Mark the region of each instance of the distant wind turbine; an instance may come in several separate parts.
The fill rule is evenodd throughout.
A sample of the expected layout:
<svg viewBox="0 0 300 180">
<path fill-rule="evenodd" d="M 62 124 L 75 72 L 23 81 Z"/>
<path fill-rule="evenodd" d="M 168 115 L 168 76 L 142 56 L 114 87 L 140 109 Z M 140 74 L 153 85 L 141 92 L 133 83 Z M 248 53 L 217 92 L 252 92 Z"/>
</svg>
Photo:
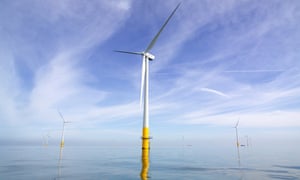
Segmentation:
<svg viewBox="0 0 300 180">
<path fill-rule="evenodd" d="M 143 131 L 142 136 L 143 140 L 147 140 L 148 141 L 143 141 L 142 149 L 149 149 L 149 142 L 148 140 L 150 139 L 149 132 L 149 104 L 148 99 L 149 85 L 149 61 L 155 60 L 155 56 L 148 52 L 152 49 L 156 42 L 159 36 L 165 27 L 176 11 L 179 7 L 181 3 L 179 3 L 169 16 L 168 18 L 147 47 L 143 52 L 136 52 L 124 51 L 116 50 L 115 52 L 131 54 L 137 55 L 141 55 L 142 57 L 142 66 L 141 83 L 140 100 L 140 104 L 141 106 L 143 101 L 144 102 L 143 117 Z"/>
<path fill-rule="evenodd" d="M 240 158 L 239 145 L 238 130 L 239 120 L 238 120 L 234 128 L 236 129 L 236 138 L 237 152 L 238 164 L 240 167 Z"/>
<path fill-rule="evenodd" d="M 61 148 L 64 147 L 64 132 L 65 124 L 68 123 L 72 123 L 68 121 L 65 121 L 65 120 L 61 112 L 59 110 L 58 112 L 63 121 L 63 127 L 62 131 L 61 142 L 60 146 Z"/>
<path fill-rule="evenodd" d="M 238 128 L 239 120 L 238 120 L 234 128 L 236 129 L 236 141 L 237 147 L 239 147 L 239 143 L 238 134 Z"/>
</svg>

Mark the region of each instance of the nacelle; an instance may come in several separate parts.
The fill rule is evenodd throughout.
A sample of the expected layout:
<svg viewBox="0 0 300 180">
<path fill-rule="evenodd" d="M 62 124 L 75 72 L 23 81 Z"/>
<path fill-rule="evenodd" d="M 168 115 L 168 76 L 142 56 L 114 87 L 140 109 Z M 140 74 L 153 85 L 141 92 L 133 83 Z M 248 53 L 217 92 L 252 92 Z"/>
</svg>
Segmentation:
<svg viewBox="0 0 300 180">
<path fill-rule="evenodd" d="M 147 52 L 146 54 L 145 52 L 145 55 L 148 59 L 152 61 L 153 60 L 155 59 L 155 56 Z"/>
</svg>

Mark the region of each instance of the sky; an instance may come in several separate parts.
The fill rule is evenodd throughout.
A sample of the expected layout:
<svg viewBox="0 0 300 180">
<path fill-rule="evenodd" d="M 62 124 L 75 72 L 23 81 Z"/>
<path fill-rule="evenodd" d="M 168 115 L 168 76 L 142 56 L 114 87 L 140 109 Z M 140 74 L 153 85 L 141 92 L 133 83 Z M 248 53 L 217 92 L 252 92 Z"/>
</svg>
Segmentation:
<svg viewBox="0 0 300 180">
<path fill-rule="evenodd" d="M 58 110 L 62 113 L 65 119 L 73 123 L 66 125 L 66 142 L 107 143 L 135 142 L 140 143 L 142 128 L 142 109 L 139 102 L 141 75 L 141 57 L 113 52 L 114 50 L 143 51 L 148 45 L 172 11 L 180 1 L 174 0 L 159 1 L 117 0 L 109 1 L 101 0 L 79 1 L 81 0 L 41 1 L 34 0 L 14 1 L 1 0 L 0 8 L 0 143 L 19 142 L 30 142 L 41 143 L 43 138 L 49 133 L 51 143 L 59 142 L 62 125 Z M 234 126 L 239 119 L 239 132 L 242 138 L 249 135 L 253 141 L 262 138 L 300 139 L 300 2 L 293 0 L 260 1 L 256 0 L 184 0 L 162 33 L 151 51 L 157 57 L 150 64 L 150 132 L 154 142 L 166 142 L 186 140 L 235 139 Z"/>
</svg>

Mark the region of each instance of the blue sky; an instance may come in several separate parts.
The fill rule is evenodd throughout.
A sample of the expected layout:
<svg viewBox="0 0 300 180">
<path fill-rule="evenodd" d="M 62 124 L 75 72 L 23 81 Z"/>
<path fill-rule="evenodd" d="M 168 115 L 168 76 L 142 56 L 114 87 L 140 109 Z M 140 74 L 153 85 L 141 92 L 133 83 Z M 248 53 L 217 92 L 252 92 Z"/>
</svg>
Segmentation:
<svg viewBox="0 0 300 180">
<path fill-rule="evenodd" d="M 27 0 L 23 1 L 4 1 L 0 2 L 0 123 L 0 141 L 41 141 L 43 136 L 49 133 L 53 141 L 58 141 L 62 124 L 57 108 L 63 113 L 66 120 L 74 122 L 66 127 L 66 140 L 89 142 L 103 142 L 136 141 L 141 136 L 142 120 L 142 110 L 139 104 L 141 57 L 116 53 L 112 50 L 143 51 L 179 1 L 172 0 L 162 1 L 117 0 L 111 1 L 48 0 L 42 1 Z M 162 139 L 167 141 L 185 138 L 196 139 L 225 138 L 234 139 L 234 124 L 240 118 L 240 133 L 255 138 L 264 137 L 300 138 L 300 2 L 291 0 L 256 1 L 214 0 L 185 0 L 162 33 L 151 52 L 157 57 L 150 65 L 150 129 L 157 142 Z"/>
</svg>

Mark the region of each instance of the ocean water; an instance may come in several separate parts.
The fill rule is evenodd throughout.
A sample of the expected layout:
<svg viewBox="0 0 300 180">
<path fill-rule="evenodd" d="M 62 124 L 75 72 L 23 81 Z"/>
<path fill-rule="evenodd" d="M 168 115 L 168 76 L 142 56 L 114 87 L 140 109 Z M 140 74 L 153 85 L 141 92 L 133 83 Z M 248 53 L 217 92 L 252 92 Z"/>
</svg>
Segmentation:
<svg viewBox="0 0 300 180">
<path fill-rule="evenodd" d="M 206 144 L 201 145 L 186 146 L 162 147 L 151 146 L 150 153 L 143 156 L 141 148 L 137 146 L 130 147 L 72 146 L 66 146 L 62 149 L 57 146 L 0 146 L 0 179 L 22 180 L 31 179 L 120 179 L 181 179 L 281 179 L 285 180 L 296 179 L 300 179 L 300 149 L 298 144 L 287 146 L 251 146 L 245 147 L 225 146 L 210 146 Z"/>
</svg>

